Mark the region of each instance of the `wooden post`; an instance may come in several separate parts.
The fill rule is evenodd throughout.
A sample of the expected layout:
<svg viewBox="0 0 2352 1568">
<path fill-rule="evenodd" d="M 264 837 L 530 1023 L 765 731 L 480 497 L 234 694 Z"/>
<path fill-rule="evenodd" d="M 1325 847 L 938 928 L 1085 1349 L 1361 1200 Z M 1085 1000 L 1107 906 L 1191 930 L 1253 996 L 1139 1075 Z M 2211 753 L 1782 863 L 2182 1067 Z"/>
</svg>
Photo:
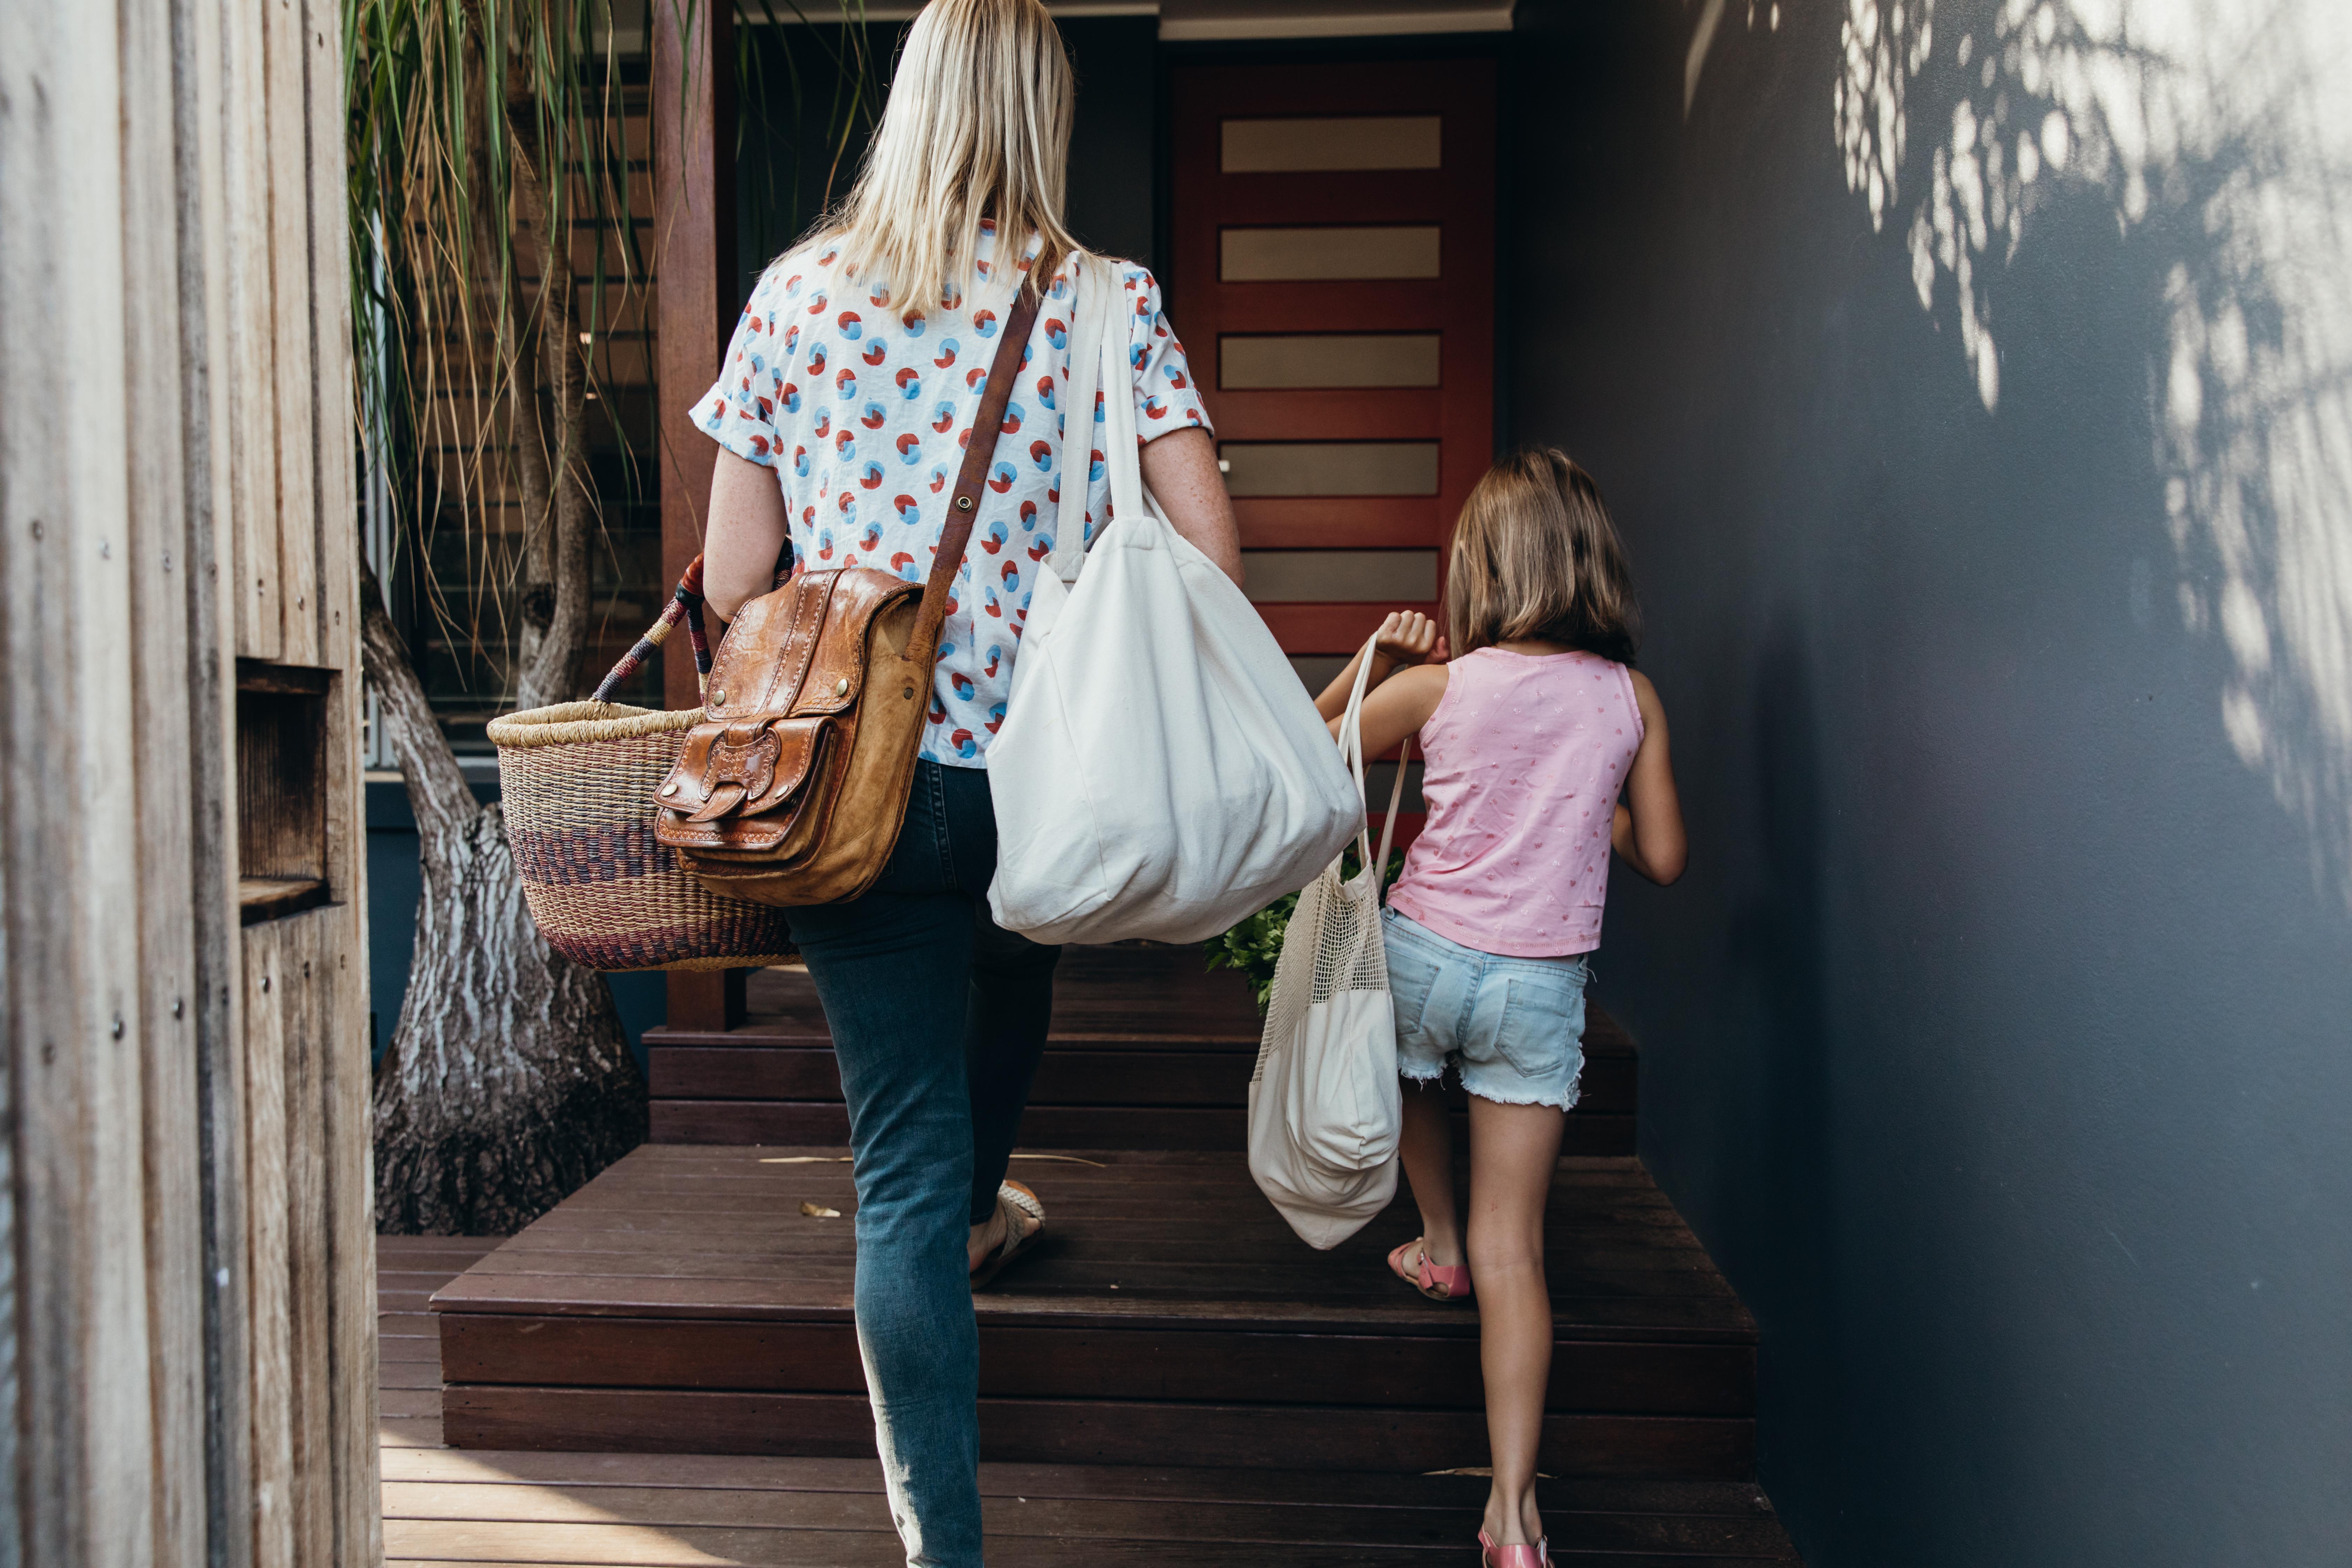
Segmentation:
<svg viewBox="0 0 2352 1568">
<path fill-rule="evenodd" d="M 124 0 L 123 5 L 8 7 L 0 16 L 0 1561 L 47 1564 L 380 1563 L 362 839 L 358 809 L 356 563 L 339 0 Z M 289 781 L 303 809 L 274 821 L 253 805 Z M 272 877 L 268 900 L 240 902 L 241 872 Z M 268 694 L 241 723 L 240 687 Z"/>
<path fill-rule="evenodd" d="M 715 380 L 740 308 L 735 247 L 733 16 L 731 5 L 654 0 L 652 52 L 656 368 L 664 582 L 674 584 L 700 548 L 718 447 L 692 422 L 691 402 Z M 743 975 L 739 973 L 672 973 L 667 979 L 667 1022 L 672 1027 L 730 1029 L 743 1021 Z M 700 705 L 691 652 L 679 637 L 663 651 L 665 701 L 675 710 Z"/>
</svg>

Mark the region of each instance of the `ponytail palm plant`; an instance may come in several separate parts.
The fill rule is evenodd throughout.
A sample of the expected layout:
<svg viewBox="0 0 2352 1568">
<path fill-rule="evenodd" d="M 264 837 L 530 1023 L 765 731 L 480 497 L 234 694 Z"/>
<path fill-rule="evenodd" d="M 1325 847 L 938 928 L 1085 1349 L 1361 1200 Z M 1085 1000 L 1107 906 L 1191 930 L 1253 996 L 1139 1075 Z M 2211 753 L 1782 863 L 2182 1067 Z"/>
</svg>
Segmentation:
<svg viewBox="0 0 2352 1568">
<path fill-rule="evenodd" d="M 528 708 L 584 697 L 601 501 L 589 462 L 589 414 L 615 323 L 645 313 L 653 268 L 639 235 L 659 229 L 642 184 L 657 134 L 631 81 L 647 58 L 628 45 L 627 0 L 345 0 L 351 235 L 359 388 L 368 459 L 389 495 L 424 607 L 446 639 L 496 670 L 513 706 Z M 499 807 L 477 803 L 372 574 L 364 588 L 364 654 L 384 740 L 404 774 L 418 828 L 422 887 L 409 987 L 374 1091 L 378 1223 L 394 1232 L 502 1234 L 528 1223 L 644 1137 L 646 1091 L 602 979 L 550 951 L 529 917 Z M 821 52 L 841 145 L 878 110 L 880 84 L 858 6 L 845 4 L 837 27 L 796 29 Z M 776 84 L 744 49 L 745 94 L 803 93 L 814 85 L 796 69 Z M 685 37 L 705 0 L 637 0 Z M 619 470 L 635 476 L 648 468 L 624 443 Z M 431 560 L 468 581 L 434 580 Z"/>
</svg>

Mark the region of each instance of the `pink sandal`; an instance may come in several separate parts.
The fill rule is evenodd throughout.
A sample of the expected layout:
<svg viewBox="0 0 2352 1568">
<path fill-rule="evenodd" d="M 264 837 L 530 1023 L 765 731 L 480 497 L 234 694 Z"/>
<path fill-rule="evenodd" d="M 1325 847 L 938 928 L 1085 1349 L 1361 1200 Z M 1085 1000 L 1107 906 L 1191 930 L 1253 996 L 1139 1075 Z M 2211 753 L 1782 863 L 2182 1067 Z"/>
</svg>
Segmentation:
<svg viewBox="0 0 2352 1568">
<path fill-rule="evenodd" d="M 1402 1245 L 1388 1255 L 1388 1263 L 1393 1272 L 1429 1299 L 1439 1300 L 1465 1300 L 1473 1294 L 1467 1264 L 1451 1267 L 1435 1265 L 1427 1256 L 1424 1238 L 1418 1238 Z M 1418 1270 L 1408 1273 L 1403 1261 L 1405 1253 L 1420 1248 Z"/>
<path fill-rule="evenodd" d="M 1481 1552 L 1481 1568 L 1550 1568 L 1547 1540 L 1540 1540 L 1532 1545 L 1518 1543 L 1498 1546 L 1482 1528 L 1478 1537 Z"/>
</svg>

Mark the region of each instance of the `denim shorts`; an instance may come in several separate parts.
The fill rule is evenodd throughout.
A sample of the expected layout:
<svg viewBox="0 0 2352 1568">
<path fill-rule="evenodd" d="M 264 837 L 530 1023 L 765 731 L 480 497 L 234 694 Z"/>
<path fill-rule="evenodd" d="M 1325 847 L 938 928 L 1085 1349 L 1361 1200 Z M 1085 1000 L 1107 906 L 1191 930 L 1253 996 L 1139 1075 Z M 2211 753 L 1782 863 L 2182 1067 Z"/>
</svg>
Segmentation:
<svg viewBox="0 0 2352 1568">
<path fill-rule="evenodd" d="M 1494 1102 L 1574 1108 L 1579 1093 L 1590 955 L 1528 959 L 1489 954 L 1455 943 L 1391 908 L 1383 911 L 1385 952 L 1397 1026 L 1399 1071 L 1410 1079 L 1435 1080 L 1453 1061 L 1468 1093 Z"/>
</svg>

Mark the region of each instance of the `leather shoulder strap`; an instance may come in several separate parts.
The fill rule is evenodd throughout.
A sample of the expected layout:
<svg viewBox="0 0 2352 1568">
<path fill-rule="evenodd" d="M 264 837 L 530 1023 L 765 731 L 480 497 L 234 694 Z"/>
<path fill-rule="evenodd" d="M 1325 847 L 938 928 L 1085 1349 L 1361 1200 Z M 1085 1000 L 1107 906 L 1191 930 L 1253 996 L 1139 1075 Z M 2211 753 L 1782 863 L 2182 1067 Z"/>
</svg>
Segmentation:
<svg viewBox="0 0 2352 1568">
<path fill-rule="evenodd" d="M 967 548 L 1005 411 L 1039 307 L 1039 299 L 1034 279 L 1023 285 L 1003 326 L 1001 338 L 987 377 L 961 469 L 952 492 L 940 542 L 922 594 L 915 631 L 909 645 L 910 655 L 928 658 L 945 617 L 949 594 Z"/>
</svg>

